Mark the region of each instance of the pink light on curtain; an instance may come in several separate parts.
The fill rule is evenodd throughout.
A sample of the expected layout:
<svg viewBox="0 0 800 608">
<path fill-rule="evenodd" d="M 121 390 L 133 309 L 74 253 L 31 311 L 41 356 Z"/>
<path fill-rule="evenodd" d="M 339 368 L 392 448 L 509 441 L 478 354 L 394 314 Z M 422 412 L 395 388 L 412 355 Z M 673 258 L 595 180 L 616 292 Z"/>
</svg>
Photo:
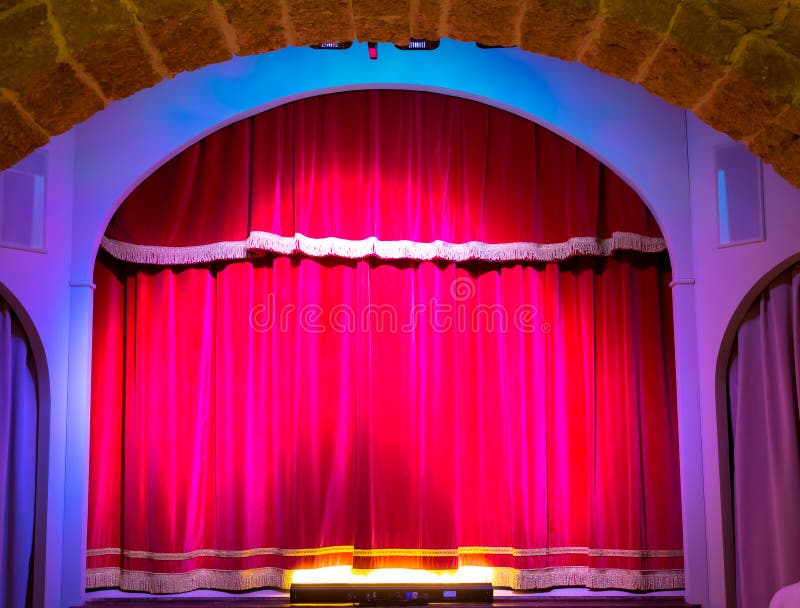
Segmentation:
<svg viewBox="0 0 800 608">
<path fill-rule="evenodd" d="M 285 587 L 296 569 L 346 565 L 359 570 L 392 567 L 444 570 L 465 566 L 491 566 L 495 584 L 528 589 L 565 585 L 642 590 L 682 587 L 683 582 L 669 264 L 655 223 L 640 200 L 622 181 L 577 147 L 518 117 L 469 101 L 425 93 L 360 91 L 295 102 L 225 128 L 185 151 L 140 186 L 113 219 L 105 247 L 122 260 L 177 261 L 183 266 L 139 265 L 102 255 L 98 260 L 94 343 L 88 586 L 174 593 L 200 587 L 240 590 L 264 586 Z M 459 261 L 440 257 L 463 254 L 466 246 L 478 258 Z M 409 252 L 405 259 L 381 259 L 380 251 Z M 613 253 L 619 245 L 639 253 Z"/>
</svg>

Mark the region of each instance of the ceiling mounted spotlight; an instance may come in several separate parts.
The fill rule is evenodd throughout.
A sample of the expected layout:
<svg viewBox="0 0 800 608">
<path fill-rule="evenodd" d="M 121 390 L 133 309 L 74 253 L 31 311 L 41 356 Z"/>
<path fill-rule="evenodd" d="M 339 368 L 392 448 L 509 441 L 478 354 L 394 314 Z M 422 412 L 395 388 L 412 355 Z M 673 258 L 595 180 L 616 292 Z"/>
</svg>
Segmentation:
<svg viewBox="0 0 800 608">
<path fill-rule="evenodd" d="M 318 50 L 344 50 L 350 48 L 352 45 L 352 41 L 348 41 L 344 42 L 326 42 L 319 44 L 310 45 L 310 48 Z"/>
<path fill-rule="evenodd" d="M 411 38 L 411 39 L 408 45 L 395 45 L 399 50 L 408 51 L 406 50 L 417 51 L 427 51 L 434 50 L 439 47 L 440 41 L 438 40 L 432 40 Z"/>
</svg>

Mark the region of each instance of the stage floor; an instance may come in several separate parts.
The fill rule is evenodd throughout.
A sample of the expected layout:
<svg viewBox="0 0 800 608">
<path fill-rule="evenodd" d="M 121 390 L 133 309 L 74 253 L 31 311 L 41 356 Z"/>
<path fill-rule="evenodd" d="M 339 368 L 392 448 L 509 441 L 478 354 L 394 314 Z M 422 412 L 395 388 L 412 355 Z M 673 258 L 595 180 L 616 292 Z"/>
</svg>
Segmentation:
<svg viewBox="0 0 800 608">
<path fill-rule="evenodd" d="M 539 598 L 499 598 L 492 604 L 492 608 L 700 608 L 700 606 L 687 603 L 681 599 L 664 597 L 652 598 L 631 598 L 607 597 L 603 598 L 553 597 Z M 234 597 L 199 599 L 183 599 L 171 597 L 166 598 L 97 599 L 86 603 L 83 608 L 143 608 L 156 606 L 164 608 L 216 608 L 231 607 L 262 608 L 293 608 L 284 598 L 258 598 Z M 459 608 L 459 604 L 433 604 L 440 607 Z M 475 608 L 486 607 L 489 604 L 464 604 Z M 341 608 L 347 604 L 335 604 L 329 608 Z M 313 608 L 328 608 L 328 605 L 314 605 Z"/>
</svg>

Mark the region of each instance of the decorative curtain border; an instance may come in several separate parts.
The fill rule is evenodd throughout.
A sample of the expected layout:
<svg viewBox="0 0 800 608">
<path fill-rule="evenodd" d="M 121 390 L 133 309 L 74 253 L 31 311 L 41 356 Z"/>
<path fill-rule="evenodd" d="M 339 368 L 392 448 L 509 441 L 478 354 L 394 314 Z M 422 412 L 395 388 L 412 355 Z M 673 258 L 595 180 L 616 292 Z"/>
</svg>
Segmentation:
<svg viewBox="0 0 800 608">
<path fill-rule="evenodd" d="M 124 590 L 157 594 L 183 593 L 202 588 L 211 588 L 228 591 L 244 591 L 265 587 L 285 589 L 290 587 L 293 571 L 276 568 L 262 568 L 246 570 L 231 570 L 199 569 L 183 573 L 156 573 L 126 570 L 116 567 L 87 569 L 87 585 L 88 589 L 118 587 Z M 618 589 L 632 591 L 679 590 L 685 588 L 684 570 L 666 570 L 652 571 L 644 570 L 591 568 L 587 566 L 564 566 L 529 570 L 518 570 L 511 568 L 493 568 L 492 584 L 496 587 L 505 587 L 517 590 L 528 590 L 583 586 L 593 589 Z"/>
<path fill-rule="evenodd" d="M 435 556 L 486 555 L 507 555 L 518 557 L 561 555 L 583 555 L 591 557 L 650 558 L 683 558 L 683 550 L 637 549 L 592 549 L 588 547 L 559 547 L 520 549 L 512 547 L 488 547 L 466 546 L 455 549 L 426 549 L 404 548 L 370 549 L 357 549 L 352 546 L 331 546 L 316 548 L 286 549 L 273 547 L 238 550 L 199 549 L 188 552 L 157 552 L 141 551 L 117 548 L 87 549 L 87 557 L 93 557 L 111 555 L 120 555 L 125 558 L 146 559 L 158 561 L 187 560 L 203 557 L 244 558 L 266 555 L 274 555 L 294 557 L 315 556 L 349 553 L 359 557 L 409 556 L 418 557 Z"/>
<path fill-rule="evenodd" d="M 253 231 L 245 241 L 227 241 L 195 246 L 175 247 L 140 245 L 118 241 L 104 236 L 100 246 L 113 257 L 123 261 L 142 264 L 175 266 L 243 259 L 264 253 L 284 255 L 303 255 L 314 258 L 327 257 L 358 259 L 373 257 L 383 260 L 440 260 L 452 262 L 478 261 L 497 262 L 559 262 L 577 256 L 607 257 L 618 251 L 633 251 L 643 253 L 658 253 L 666 250 L 665 239 L 626 232 L 614 232 L 610 238 L 574 237 L 559 243 L 514 242 L 497 244 L 474 241 L 463 243 L 451 243 L 439 240 L 427 243 L 404 240 L 382 241 L 373 236 L 362 240 L 349 240 L 336 237 L 314 238 L 298 233 L 293 236 L 283 236 L 267 232 Z"/>
</svg>

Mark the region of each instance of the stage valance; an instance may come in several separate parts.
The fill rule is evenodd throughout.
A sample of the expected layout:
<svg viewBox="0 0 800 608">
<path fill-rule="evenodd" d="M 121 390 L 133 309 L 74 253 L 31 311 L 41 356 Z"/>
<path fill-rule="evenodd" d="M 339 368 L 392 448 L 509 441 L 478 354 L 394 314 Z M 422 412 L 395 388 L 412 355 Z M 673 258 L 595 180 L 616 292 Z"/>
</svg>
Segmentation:
<svg viewBox="0 0 800 608">
<path fill-rule="evenodd" d="M 428 93 L 393 91 L 359 91 L 302 99 L 224 128 L 196 143 L 160 168 L 131 194 L 114 217 L 101 246 L 117 259 L 138 263 L 174 265 L 246 258 L 264 253 L 326 257 L 461 261 L 559 261 L 578 255 L 607 256 L 617 251 L 660 252 L 666 247 L 652 216 L 631 188 L 589 154 L 555 134 L 516 115 L 472 101 Z"/>
</svg>

